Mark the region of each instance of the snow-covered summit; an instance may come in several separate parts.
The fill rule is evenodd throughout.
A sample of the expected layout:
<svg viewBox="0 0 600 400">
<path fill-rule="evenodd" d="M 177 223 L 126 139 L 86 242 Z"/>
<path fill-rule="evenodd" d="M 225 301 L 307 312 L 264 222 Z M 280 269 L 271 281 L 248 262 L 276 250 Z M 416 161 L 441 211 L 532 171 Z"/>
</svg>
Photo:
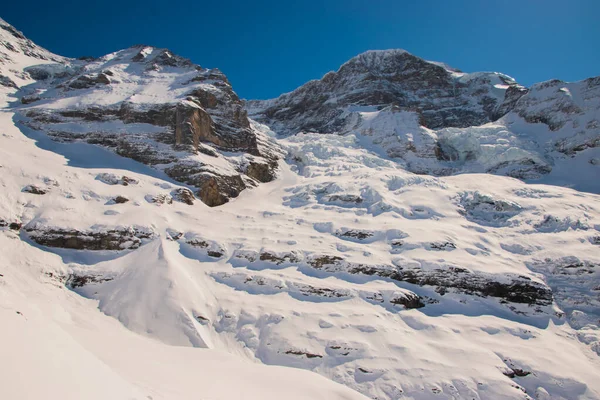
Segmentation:
<svg viewBox="0 0 600 400">
<path fill-rule="evenodd" d="M 53 139 L 65 142 L 85 142 L 103 146 L 121 155 L 149 165 L 177 181 L 190 187 L 205 204 L 212 206 L 220 205 L 237 196 L 243 189 L 274 179 L 278 152 L 277 147 L 248 118 L 246 110 L 224 74 L 217 69 L 202 68 L 166 49 L 140 45 L 114 52 L 98 58 L 66 59 L 54 56 L 33 44 L 7 24 L 6 29 L 23 46 L 34 49 L 21 57 L 20 72 L 7 76 L 12 83 L 20 75 L 19 84 L 11 85 L 18 100 L 12 103 L 20 118 L 20 122 L 35 131 L 46 131 Z"/>
<path fill-rule="evenodd" d="M 436 63 L 426 61 L 403 50 L 380 50 L 366 52 L 351 59 L 340 67 L 338 71 L 328 73 L 320 80 L 312 81 L 294 91 L 272 100 L 249 102 L 249 107 L 256 118 L 270 124 L 281 132 L 293 133 L 299 131 L 334 132 L 342 130 L 348 120 L 343 108 L 352 105 L 382 107 L 396 105 L 404 109 L 418 112 L 423 125 L 432 129 L 450 126 L 462 127 L 476 125 L 492 120 L 504 99 L 504 93 L 508 87 L 518 86 L 513 79 L 503 74 L 492 73 L 463 74 Z"/>
<path fill-rule="evenodd" d="M 557 80 L 537 84 L 528 89 L 520 85 L 510 76 L 496 72 L 464 73 L 440 63 L 426 61 L 403 50 L 378 50 L 363 53 L 349 60 L 336 71 L 271 100 L 246 102 L 252 117 L 268 125 L 279 134 L 288 135 L 303 132 L 358 134 L 366 146 L 390 157 L 413 172 L 440 175 L 469 172 L 481 172 L 503 174 L 524 179 L 541 180 L 598 192 L 600 187 L 584 177 L 594 174 L 599 163 L 598 144 L 600 137 L 598 129 L 600 93 L 596 78 L 568 84 Z M 564 176 L 575 166 L 585 172 L 569 179 Z"/>
</svg>

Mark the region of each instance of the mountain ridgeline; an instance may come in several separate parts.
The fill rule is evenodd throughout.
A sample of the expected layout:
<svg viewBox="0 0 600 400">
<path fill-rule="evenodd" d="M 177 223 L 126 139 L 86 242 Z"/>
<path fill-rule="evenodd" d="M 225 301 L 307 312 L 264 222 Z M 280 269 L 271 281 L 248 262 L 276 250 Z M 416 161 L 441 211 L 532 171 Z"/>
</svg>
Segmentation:
<svg viewBox="0 0 600 400">
<path fill-rule="evenodd" d="M 485 172 L 532 180 L 543 178 L 557 168 L 557 175 L 575 163 L 594 173 L 600 163 L 597 148 L 600 142 L 600 76 L 574 83 L 551 80 L 526 88 L 507 75 L 494 72 L 463 73 L 442 63 L 426 61 L 403 50 L 368 51 L 349 60 L 336 71 L 271 100 L 241 102 L 223 73 L 216 69 L 203 68 L 164 49 L 139 45 L 95 59 L 85 57 L 75 60 L 54 55 L 32 43 L 13 27 L 3 22 L 1 26 L 10 40 L 3 40 L 5 62 L 0 71 L 3 86 L 18 88 L 21 105 L 17 105 L 24 124 L 34 129 L 47 131 L 54 140 L 94 143 L 146 164 L 189 186 L 206 205 L 215 206 L 224 204 L 243 190 L 275 179 L 278 159 L 285 153 L 270 136 L 287 136 L 303 132 L 355 134 L 371 148 L 398 162 L 412 172 L 441 176 L 467 172 Z M 27 68 L 17 74 L 10 68 L 11 58 L 17 56 L 29 60 Z M 570 184 L 583 190 L 598 191 L 600 183 L 580 182 L 576 179 Z M 69 132 L 70 123 L 90 122 L 88 131 Z M 134 133 L 123 134 L 125 125 L 136 128 Z M 557 184 L 569 185 L 558 178 Z"/>
</svg>

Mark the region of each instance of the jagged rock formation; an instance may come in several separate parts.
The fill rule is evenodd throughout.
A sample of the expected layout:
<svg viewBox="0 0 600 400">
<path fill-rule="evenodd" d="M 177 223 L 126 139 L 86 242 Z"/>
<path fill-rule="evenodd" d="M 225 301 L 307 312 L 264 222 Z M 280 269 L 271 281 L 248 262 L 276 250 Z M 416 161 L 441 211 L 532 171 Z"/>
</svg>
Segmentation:
<svg viewBox="0 0 600 400">
<path fill-rule="evenodd" d="M 305 131 L 328 133 L 341 132 L 352 118 L 344 109 L 353 106 L 359 106 L 381 108 L 393 105 L 405 110 L 417 112 L 421 125 L 433 129 L 445 127 L 465 127 L 482 124 L 490 121 L 501 112 L 507 87 L 520 93 L 521 87 L 509 76 L 498 73 L 486 73 L 466 74 L 440 64 L 426 61 L 403 50 L 370 51 L 353 58 L 340 67 L 339 71 L 327 73 L 321 80 L 312 81 L 297 89 L 276 99 L 263 102 L 250 102 L 248 107 L 261 109 L 259 119 L 273 123 L 274 130 L 281 132 L 294 132 Z"/>
</svg>

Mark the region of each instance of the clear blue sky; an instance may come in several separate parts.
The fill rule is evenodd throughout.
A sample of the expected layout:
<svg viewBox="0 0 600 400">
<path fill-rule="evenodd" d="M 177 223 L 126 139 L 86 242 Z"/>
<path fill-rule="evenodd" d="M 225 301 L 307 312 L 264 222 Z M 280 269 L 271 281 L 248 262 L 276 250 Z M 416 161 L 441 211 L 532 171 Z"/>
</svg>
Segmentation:
<svg viewBox="0 0 600 400">
<path fill-rule="evenodd" d="M 509 74 L 525 85 L 553 78 L 572 81 L 600 74 L 600 0 L 369 0 L 234 1 L 230 0 L 114 1 L 8 1 L 0 8 L 0 15 L 40 45 L 58 54 L 74 57 L 85 55 L 100 56 L 122 48 L 141 43 L 167 48 L 205 67 L 217 67 L 226 73 L 239 95 L 245 98 L 270 98 L 291 90 L 311 79 L 319 78 L 330 70 L 335 70 L 346 60 L 368 49 L 402 48 L 426 59 L 445 62 L 464 71 L 499 71 Z"/>
</svg>

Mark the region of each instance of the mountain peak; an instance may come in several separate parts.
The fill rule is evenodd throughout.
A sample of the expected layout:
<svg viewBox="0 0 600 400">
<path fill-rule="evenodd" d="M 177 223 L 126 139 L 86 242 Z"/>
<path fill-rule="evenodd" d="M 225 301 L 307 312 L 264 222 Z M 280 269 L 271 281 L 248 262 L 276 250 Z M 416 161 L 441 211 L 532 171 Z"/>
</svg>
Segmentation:
<svg viewBox="0 0 600 400">
<path fill-rule="evenodd" d="M 362 53 L 352 58 L 342 65 L 339 70 L 340 72 L 349 70 L 356 72 L 371 72 L 375 73 L 379 72 L 388 73 L 404 69 L 412 61 L 425 61 L 418 57 L 413 55 L 405 50 L 401 49 L 390 49 L 386 50 L 370 50 Z"/>
<path fill-rule="evenodd" d="M 398 109 L 417 113 L 422 125 L 431 129 L 450 127 L 464 127 L 483 124 L 499 117 L 508 107 L 501 107 L 505 98 L 504 94 L 508 88 L 518 84 L 511 78 L 502 74 L 485 72 L 470 74 L 462 73 L 442 63 L 427 61 L 402 49 L 373 50 L 362 53 L 347 61 L 335 72 L 328 73 L 320 80 L 310 82 L 291 92 L 266 102 L 250 103 L 253 110 L 263 109 L 264 118 L 259 110 L 255 117 L 266 123 L 272 123 L 274 119 L 284 121 L 280 129 L 286 133 L 295 133 L 299 131 L 339 132 L 355 118 L 347 112 L 348 107 L 359 106 L 373 107 L 380 109 L 393 105 Z"/>
</svg>

